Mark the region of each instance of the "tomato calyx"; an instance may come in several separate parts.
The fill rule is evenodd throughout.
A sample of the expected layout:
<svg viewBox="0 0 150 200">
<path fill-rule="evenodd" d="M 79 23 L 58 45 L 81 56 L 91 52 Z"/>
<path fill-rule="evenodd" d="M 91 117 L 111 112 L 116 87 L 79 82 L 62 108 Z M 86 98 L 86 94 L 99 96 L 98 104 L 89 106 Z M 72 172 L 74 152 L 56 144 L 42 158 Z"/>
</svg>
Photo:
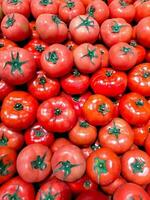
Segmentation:
<svg viewBox="0 0 150 200">
<path fill-rule="evenodd" d="M 44 170 L 47 166 L 47 165 L 44 161 L 46 156 L 46 152 L 42 157 L 39 155 L 35 158 L 37 159 L 31 162 L 31 164 L 32 168 L 37 169 Z"/>
<path fill-rule="evenodd" d="M 135 159 L 135 160 L 132 164 L 131 162 L 131 166 L 133 173 L 142 173 L 143 171 L 143 167 L 144 169 L 145 162 L 139 159 Z"/>
<path fill-rule="evenodd" d="M 98 183 L 99 181 L 101 173 L 102 174 L 106 174 L 108 172 L 107 169 L 106 164 L 106 160 L 102 160 L 97 157 L 95 158 L 94 159 L 94 170 L 98 176 Z"/>
<path fill-rule="evenodd" d="M 86 128 L 89 127 L 89 123 L 85 121 L 80 121 L 79 123 L 80 127 Z"/>
<path fill-rule="evenodd" d="M 101 148 L 102 147 L 98 144 L 95 143 L 91 145 L 91 149 L 94 151 Z"/>
<path fill-rule="evenodd" d="M 53 3 L 52 2 L 51 0 L 41 0 L 39 3 L 44 6 L 46 6 Z"/>
<path fill-rule="evenodd" d="M 17 103 L 14 105 L 14 109 L 17 111 L 19 111 L 23 110 L 23 105 L 21 103 Z"/>
<path fill-rule="evenodd" d="M 56 52 L 54 51 L 50 52 L 49 52 L 47 56 L 45 56 L 45 59 L 49 62 L 53 62 L 51 63 L 56 64 L 58 60 L 58 57 Z"/>
<path fill-rule="evenodd" d="M 42 75 L 39 79 L 39 84 L 41 85 L 45 85 L 46 83 L 47 82 L 45 77 L 43 76 Z"/>
<path fill-rule="evenodd" d="M 14 24 L 16 20 L 14 19 L 14 15 L 13 13 L 12 17 L 8 16 L 7 19 L 5 26 L 6 29 L 7 27 L 7 29 L 12 26 L 14 25 L 12 24 Z"/>
<path fill-rule="evenodd" d="M 55 200 L 55 198 L 60 194 L 58 193 L 57 193 L 53 195 L 52 194 L 51 189 L 49 189 L 48 193 L 44 192 L 40 195 L 40 200 Z"/>
<path fill-rule="evenodd" d="M 17 5 L 18 3 L 22 3 L 22 0 L 11 0 L 7 3 L 10 3 L 14 5 Z"/>
<path fill-rule="evenodd" d="M 143 78 L 147 78 L 150 77 L 150 72 L 146 71 L 148 72 L 145 71 L 143 74 Z"/>
<path fill-rule="evenodd" d="M 89 180 L 85 180 L 85 182 L 83 184 L 84 188 L 89 189 L 91 186 L 91 181 Z"/>
<path fill-rule="evenodd" d="M 89 57 L 91 62 L 94 64 L 93 59 L 93 58 L 97 58 L 98 57 L 95 52 L 96 50 L 96 48 L 92 50 L 90 50 L 87 46 L 87 54 L 83 55 L 82 58 L 87 57 Z"/>
<path fill-rule="evenodd" d="M 81 75 L 79 71 L 77 69 L 73 69 L 72 73 L 73 75 L 73 76 L 77 77 Z"/>
<path fill-rule="evenodd" d="M 80 98 L 80 95 L 73 95 L 72 97 L 74 101 L 78 102 Z"/>
<path fill-rule="evenodd" d="M 0 43 L 0 48 L 4 47 L 4 44 L 2 43 Z"/>
<path fill-rule="evenodd" d="M 68 7 L 70 10 L 75 7 L 75 3 L 71 0 L 70 0 L 66 2 L 66 6 L 64 7 Z"/>
<path fill-rule="evenodd" d="M 111 70 L 107 70 L 105 74 L 107 77 L 111 77 L 113 73 L 113 71 Z"/>
<path fill-rule="evenodd" d="M 54 23 L 56 23 L 57 26 L 62 23 L 62 22 L 58 16 L 56 15 L 52 15 L 52 19 Z"/>
<path fill-rule="evenodd" d="M 125 0 L 120 0 L 119 2 L 122 8 L 124 8 L 128 6 L 127 2 L 123 1 Z"/>
<path fill-rule="evenodd" d="M 106 115 L 109 111 L 105 103 L 104 103 L 98 106 L 98 113 L 99 111 L 102 115 Z"/>
<path fill-rule="evenodd" d="M 92 17 L 94 16 L 95 10 L 96 10 L 94 6 L 90 6 L 90 8 L 88 10 L 88 15 Z"/>
<path fill-rule="evenodd" d="M 54 114 L 57 116 L 61 115 L 62 112 L 63 111 L 58 108 L 55 108 L 54 110 Z"/>
<path fill-rule="evenodd" d="M 9 200 L 21 200 L 21 199 L 18 195 L 19 190 L 19 186 L 17 186 L 17 188 L 15 192 L 14 193 L 14 194 L 7 193 L 3 196 L 3 200 L 6 196 L 8 199 Z"/>
<path fill-rule="evenodd" d="M 137 200 L 135 199 L 143 200 L 142 196 L 140 195 L 135 195 L 130 197 L 126 200 Z"/>
<path fill-rule="evenodd" d="M 40 44 L 39 44 L 35 46 L 35 50 L 41 53 L 46 49 Z"/>
<path fill-rule="evenodd" d="M 130 42 L 130 46 L 136 47 L 137 46 L 137 42 L 135 40 L 131 40 Z"/>
<path fill-rule="evenodd" d="M 125 47 L 125 46 L 121 48 L 121 52 L 122 50 L 125 55 L 129 53 L 132 53 L 132 49 L 128 47 Z"/>
<path fill-rule="evenodd" d="M 114 127 L 109 128 L 108 131 L 109 134 L 114 135 L 117 139 L 120 133 L 120 129 L 116 126 L 115 122 L 113 126 Z"/>
<path fill-rule="evenodd" d="M 33 130 L 34 132 L 37 137 L 41 137 L 45 134 L 44 133 L 42 128 L 38 129 L 35 129 Z"/>
<path fill-rule="evenodd" d="M 3 157 L 0 157 L 0 174 L 1 176 L 5 176 L 9 174 L 10 172 L 9 173 L 8 168 L 13 164 L 10 162 L 6 164 L 4 164 L 3 159 L 5 156 L 1 156 Z"/>
<path fill-rule="evenodd" d="M 81 21 L 81 23 L 75 28 L 78 28 L 82 26 L 85 26 L 88 32 L 89 32 L 89 27 L 94 27 L 94 21 L 93 20 L 89 20 L 89 16 L 85 19 L 83 19 L 83 18 L 79 16 L 79 17 Z"/>
<path fill-rule="evenodd" d="M 115 21 L 114 20 L 114 24 L 115 25 L 111 26 L 112 30 L 112 33 L 119 33 L 122 27 L 126 26 L 124 25 L 122 25 L 118 23 Z"/>
<path fill-rule="evenodd" d="M 138 106 L 143 106 L 144 104 L 143 100 L 141 99 L 139 99 L 134 103 Z"/>
<path fill-rule="evenodd" d="M 3 134 L 0 140 L 0 146 L 6 146 L 8 142 L 8 138 Z"/>
</svg>

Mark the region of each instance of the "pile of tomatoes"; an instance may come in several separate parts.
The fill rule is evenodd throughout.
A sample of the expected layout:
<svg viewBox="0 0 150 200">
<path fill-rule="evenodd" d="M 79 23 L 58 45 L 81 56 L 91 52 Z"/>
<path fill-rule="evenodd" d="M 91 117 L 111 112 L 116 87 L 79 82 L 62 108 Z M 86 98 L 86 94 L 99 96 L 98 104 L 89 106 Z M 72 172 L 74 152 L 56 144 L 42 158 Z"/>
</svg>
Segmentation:
<svg viewBox="0 0 150 200">
<path fill-rule="evenodd" d="M 0 0 L 0 7 L 0 142 L 0 200 L 150 200 L 150 0 L 18 0 Z"/>
</svg>

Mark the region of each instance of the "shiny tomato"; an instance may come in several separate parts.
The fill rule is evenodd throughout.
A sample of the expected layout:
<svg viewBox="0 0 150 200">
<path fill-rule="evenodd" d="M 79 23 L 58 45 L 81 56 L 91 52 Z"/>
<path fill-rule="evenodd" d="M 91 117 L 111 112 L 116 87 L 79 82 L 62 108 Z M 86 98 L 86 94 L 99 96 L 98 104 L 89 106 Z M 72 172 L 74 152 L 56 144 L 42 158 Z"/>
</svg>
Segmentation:
<svg viewBox="0 0 150 200">
<path fill-rule="evenodd" d="M 109 57 L 108 50 L 104 45 L 100 44 L 96 44 L 95 46 L 96 46 L 100 54 L 100 58 L 101 62 L 100 60 L 100 65 L 101 69 L 103 67 L 108 67 L 109 62 L 108 55 Z"/>
<path fill-rule="evenodd" d="M 11 85 L 7 83 L 1 79 L 0 80 L 0 101 L 2 101 L 10 92 L 14 90 L 14 87 Z"/>
<path fill-rule="evenodd" d="M 103 200 L 108 200 L 108 197 L 104 194 L 102 192 L 98 191 L 88 190 L 90 191 L 86 191 L 80 194 L 76 199 L 77 200 L 86 200 L 84 199 L 89 200 L 94 200 L 98 199 Z"/>
<path fill-rule="evenodd" d="M 1 38 L 0 41 L 0 51 L 6 50 L 12 48 L 13 47 L 17 47 L 17 44 L 13 42 L 12 41 L 5 38 Z"/>
<path fill-rule="evenodd" d="M 31 21 L 30 23 L 29 21 L 29 25 L 31 30 L 31 34 L 30 38 L 33 39 L 40 39 L 40 37 L 36 29 L 36 25 L 35 21 Z"/>
<path fill-rule="evenodd" d="M 136 21 L 138 21 L 146 17 L 150 16 L 150 1 L 148 0 L 144 1 L 140 0 L 136 0 L 134 3 L 135 11 L 136 9 L 135 17 Z"/>
<path fill-rule="evenodd" d="M 51 146 L 51 149 L 53 153 L 60 149 L 64 146 L 72 144 L 70 141 L 65 138 L 57 138 Z"/>
</svg>

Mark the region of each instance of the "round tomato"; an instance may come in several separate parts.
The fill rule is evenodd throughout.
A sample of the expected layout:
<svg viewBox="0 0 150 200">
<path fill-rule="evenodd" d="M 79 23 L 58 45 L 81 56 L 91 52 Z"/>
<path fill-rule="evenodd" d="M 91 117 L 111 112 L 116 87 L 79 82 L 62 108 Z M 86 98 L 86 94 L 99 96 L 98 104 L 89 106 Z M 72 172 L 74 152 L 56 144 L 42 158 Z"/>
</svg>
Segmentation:
<svg viewBox="0 0 150 200">
<path fill-rule="evenodd" d="M 7 83 L 1 79 L 0 80 L 0 101 L 2 101 L 10 92 L 14 90 L 14 87 L 11 85 Z"/>
<path fill-rule="evenodd" d="M 98 191 L 88 190 L 90 191 L 86 191 L 80 194 L 76 199 L 77 200 L 86 200 L 84 199 L 89 200 L 94 200 L 98 199 L 103 200 L 108 200 L 108 197 L 104 194 L 102 192 Z"/>
<path fill-rule="evenodd" d="M 13 42 L 12 41 L 5 38 L 1 38 L 0 41 L 0 51 L 6 50 L 12 48 L 13 47 L 17 47 L 17 44 Z"/>
<path fill-rule="evenodd" d="M 143 1 L 141 0 L 136 0 L 134 3 L 135 11 L 136 9 L 135 17 L 136 21 L 138 21 L 146 17 L 150 16 L 150 0 Z"/>
<path fill-rule="evenodd" d="M 60 149 L 64 146 L 72 144 L 70 141 L 65 138 L 57 138 L 51 146 L 51 149 L 53 153 Z"/>
</svg>

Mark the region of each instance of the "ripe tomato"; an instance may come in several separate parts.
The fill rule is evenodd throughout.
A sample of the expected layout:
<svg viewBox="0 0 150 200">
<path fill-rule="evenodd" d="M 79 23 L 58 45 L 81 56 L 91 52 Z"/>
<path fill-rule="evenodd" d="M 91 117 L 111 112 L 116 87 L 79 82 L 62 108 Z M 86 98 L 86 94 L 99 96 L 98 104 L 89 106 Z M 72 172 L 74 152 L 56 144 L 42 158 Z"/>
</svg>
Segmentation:
<svg viewBox="0 0 150 200">
<path fill-rule="evenodd" d="M 1 29 L 4 36 L 10 40 L 17 42 L 23 41 L 23 40 L 27 39 L 30 35 L 31 31 L 30 30 L 29 23 L 25 16 L 22 15 L 18 13 L 13 13 L 11 14 L 5 15 L 1 23 Z"/>
<path fill-rule="evenodd" d="M 72 19 L 69 25 L 69 30 L 74 41 L 78 44 L 84 43 L 86 42 L 93 43 L 98 39 L 99 33 L 99 29 L 100 29 L 98 24 L 96 20 L 93 18 L 87 15 L 80 15 Z"/>
<path fill-rule="evenodd" d="M 150 15 L 150 1 L 149 0 L 145 1 L 140 0 L 136 0 L 134 3 L 135 11 L 136 9 L 135 17 L 136 21 L 138 21 L 146 17 L 149 17 Z"/>
<path fill-rule="evenodd" d="M 13 199 L 19 200 L 22 199 L 29 200 L 34 199 L 35 192 L 34 189 L 33 185 L 24 181 L 18 176 L 16 177 L 15 177 L 11 179 L 0 187 L 0 199 L 6 200 Z"/>
<path fill-rule="evenodd" d="M 17 158 L 17 171 L 19 175 L 24 181 L 29 182 L 39 182 L 45 179 L 49 174 L 51 170 L 51 164 L 50 162 L 52 154 L 50 150 L 47 146 L 40 144 L 31 144 L 22 149 Z"/>
<path fill-rule="evenodd" d="M 68 131 L 75 125 L 76 121 L 76 116 L 75 111 L 72 106 L 70 102 L 64 97 L 58 96 L 60 97 L 54 97 L 42 103 L 39 107 L 37 113 L 37 118 L 39 122 L 46 130 L 54 132 L 60 132 L 60 133 Z"/>
<path fill-rule="evenodd" d="M 39 39 L 40 37 L 36 29 L 36 25 L 35 21 L 31 21 L 30 23 L 29 21 L 29 25 L 31 30 L 31 34 L 30 38 L 33 39 Z"/>
<path fill-rule="evenodd" d="M 77 43 L 76 45 L 75 42 L 71 40 L 70 40 L 64 45 L 71 51 L 72 51 L 77 47 Z"/>
<path fill-rule="evenodd" d="M 73 145 L 66 145 L 68 146 L 64 146 L 53 154 L 51 162 L 52 166 L 53 174 L 59 179 L 63 181 L 70 182 L 76 181 L 84 175 L 86 167 L 86 162 L 84 157 L 83 156 L 82 152 L 77 146 Z"/>
<path fill-rule="evenodd" d="M 51 146 L 51 149 L 53 153 L 60 149 L 64 146 L 72 144 L 70 141 L 65 138 L 57 138 Z"/>
<path fill-rule="evenodd" d="M 42 101 L 46 100 L 50 98 L 58 95 L 60 90 L 60 85 L 57 79 L 52 79 L 47 77 L 44 71 L 37 71 L 35 76 L 34 79 L 29 82 L 28 83 L 28 91 L 37 99 L 41 101 Z"/>
<path fill-rule="evenodd" d="M 137 93 L 129 93 L 125 95 L 121 98 L 119 105 L 119 110 L 121 115 L 129 124 L 137 126 L 140 126 L 147 123 L 150 118 L 150 108 L 149 104 L 145 98 L 141 95 Z"/>
<path fill-rule="evenodd" d="M 119 42 L 129 42 L 132 36 L 132 29 L 131 25 L 127 23 L 124 19 L 120 18 L 111 18 L 113 19 L 108 19 L 103 22 L 101 26 L 101 35 L 103 40 L 106 45 L 110 47 L 111 46 Z"/>
<path fill-rule="evenodd" d="M 90 124 L 94 126 L 98 126 L 101 125 L 101 126 L 105 125 L 111 121 L 113 117 L 114 106 L 112 102 L 106 97 L 102 95 L 98 95 L 94 94 L 96 95 L 91 95 L 84 104 L 83 107 L 83 113 L 85 118 Z"/>
<path fill-rule="evenodd" d="M 107 48 L 103 45 L 101 44 L 97 44 L 95 45 L 98 50 L 100 54 L 100 58 L 101 62 L 100 60 L 100 66 L 101 68 L 106 67 L 108 67 L 109 62 L 108 55 L 109 55 L 108 52 Z"/>
<path fill-rule="evenodd" d="M 0 51 L 6 50 L 12 48 L 13 47 L 17 47 L 17 44 L 13 42 L 12 41 L 5 38 L 1 38 L 0 41 Z"/>
<path fill-rule="evenodd" d="M 149 156 L 150 156 L 150 126 L 148 127 L 149 133 L 145 141 L 145 142 L 144 146 L 146 151 Z"/>
<path fill-rule="evenodd" d="M 2 101 L 10 92 L 14 90 L 14 87 L 11 85 L 10 85 L 1 79 L 0 80 L 0 101 Z"/>
<path fill-rule="evenodd" d="M 2 123 L 0 125 L 0 147 L 6 146 L 15 150 L 19 150 L 22 146 L 24 142 L 24 138 L 22 134 L 20 132 L 14 131 L 10 129 Z"/>
<path fill-rule="evenodd" d="M 89 200 L 94 200 L 98 199 L 103 200 L 108 200 L 108 197 L 101 192 L 99 191 L 88 190 L 90 191 L 86 191 L 80 194 L 76 199 L 77 200 L 86 200 L 84 199 Z"/>
<path fill-rule="evenodd" d="M 86 171 L 88 176 L 95 182 L 101 185 L 107 185 L 111 183 L 117 178 L 119 177 L 121 169 L 121 165 L 119 157 L 111 150 L 108 148 L 101 148 L 97 150 L 92 152 L 88 158 L 87 161 L 87 169 Z"/>
<path fill-rule="evenodd" d="M 34 121 L 36 117 L 37 107 L 38 109 L 38 104 L 35 98 L 30 95 L 29 93 L 22 91 L 14 91 L 10 93 L 9 94 L 4 100 L 2 105 L 1 114 L 1 119 L 4 124 L 9 127 L 14 129 L 19 130 L 24 129 L 30 126 Z"/>
<path fill-rule="evenodd" d="M 150 85 L 150 63 L 142 63 L 134 67 L 130 73 L 129 72 L 128 79 L 128 86 L 131 91 L 136 92 L 144 96 L 150 96 L 150 87 L 149 89 Z"/>
<path fill-rule="evenodd" d="M 41 66 L 43 70 L 47 73 L 47 75 L 53 78 L 55 78 L 63 76 L 70 72 L 73 66 L 73 56 L 71 51 L 65 46 L 61 44 L 54 44 L 49 47 L 42 53 L 41 58 Z"/>
<path fill-rule="evenodd" d="M 147 49 L 146 54 L 145 60 L 148 62 L 150 62 L 150 49 Z"/>
<path fill-rule="evenodd" d="M 1 184 L 7 181 L 15 174 L 16 170 L 16 162 L 17 156 L 16 151 L 10 148 L 6 147 L 0 147 L 0 184 Z M 1 192 L 0 194 L 1 196 Z"/>
</svg>

